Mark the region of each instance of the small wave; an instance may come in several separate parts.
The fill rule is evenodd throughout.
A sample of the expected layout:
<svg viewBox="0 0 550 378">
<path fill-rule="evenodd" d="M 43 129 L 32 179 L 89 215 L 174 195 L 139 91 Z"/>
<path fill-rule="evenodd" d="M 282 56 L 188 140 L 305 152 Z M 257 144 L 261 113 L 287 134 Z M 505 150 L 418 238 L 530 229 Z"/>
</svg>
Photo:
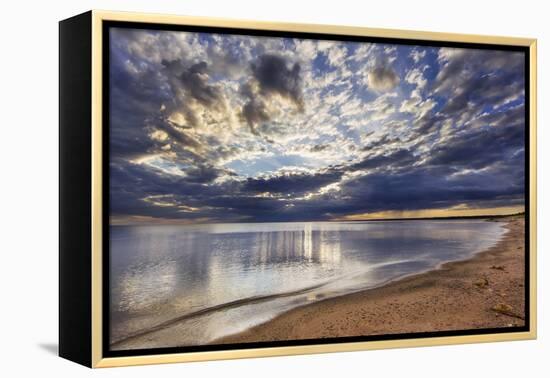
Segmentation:
<svg viewBox="0 0 550 378">
<path fill-rule="evenodd" d="M 286 292 L 248 297 L 212 306 L 176 317 L 165 321 L 145 329 L 134 332 L 113 341 L 110 345 L 114 347 L 125 342 L 141 337 L 151 333 L 165 329 L 178 323 L 187 320 L 210 314 L 219 311 L 223 311 L 249 305 L 302 294 L 306 294 L 321 288 L 330 288 L 335 289 L 333 295 L 342 295 L 343 291 L 348 293 L 369 288 L 370 285 L 365 284 L 354 287 L 356 285 L 349 285 L 349 280 L 355 280 L 372 271 L 389 266 L 410 263 L 415 260 L 405 259 L 403 260 L 396 260 L 372 264 L 367 271 L 363 270 L 352 273 L 345 276 L 340 276 L 328 281 L 301 289 Z M 331 286 L 337 284 L 343 281 L 348 282 L 345 288 L 335 288 Z M 385 281 L 380 284 L 388 283 Z"/>
<path fill-rule="evenodd" d="M 274 294 L 255 296 L 240 299 L 205 308 L 200 310 L 185 314 L 171 319 L 146 329 L 135 332 L 111 343 L 113 347 L 117 345 L 146 335 L 169 327 L 183 321 L 212 313 L 218 311 L 222 311 L 256 303 L 292 296 L 308 293 L 315 290 L 330 284 L 336 280 L 332 280 L 327 282 L 326 282 L 298 290 Z"/>
</svg>

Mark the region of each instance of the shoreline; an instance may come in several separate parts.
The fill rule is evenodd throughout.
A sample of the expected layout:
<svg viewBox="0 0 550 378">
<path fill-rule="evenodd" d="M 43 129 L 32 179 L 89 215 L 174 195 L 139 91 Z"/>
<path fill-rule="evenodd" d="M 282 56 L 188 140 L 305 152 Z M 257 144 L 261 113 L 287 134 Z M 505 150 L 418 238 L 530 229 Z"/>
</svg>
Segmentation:
<svg viewBox="0 0 550 378">
<path fill-rule="evenodd" d="M 487 217 L 487 221 L 502 222 L 507 230 L 499 241 L 492 247 L 464 260 L 449 262 L 429 271 L 401 278 L 377 287 L 323 300 L 292 309 L 250 329 L 211 341 L 210 345 L 221 344 L 360 336 L 422 332 L 431 332 L 472 329 L 517 327 L 525 325 L 525 291 L 524 287 L 525 267 L 525 229 L 523 216 L 512 215 L 505 217 Z"/>
</svg>

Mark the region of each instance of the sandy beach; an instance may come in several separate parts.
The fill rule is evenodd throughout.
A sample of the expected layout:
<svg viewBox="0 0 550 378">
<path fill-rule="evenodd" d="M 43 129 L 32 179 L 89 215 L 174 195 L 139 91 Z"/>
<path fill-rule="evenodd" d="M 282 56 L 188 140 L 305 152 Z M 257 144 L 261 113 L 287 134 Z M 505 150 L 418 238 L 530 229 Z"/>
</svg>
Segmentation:
<svg viewBox="0 0 550 378">
<path fill-rule="evenodd" d="M 489 221 L 506 222 L 507 232 L 495 246 L 467 260 L 447 263 L 435 270 L 401 279 L 380 287 L 318 302 L 291 310 L 266 323 L 261 324 L 244 332 L 216 340 L 211 344 L 324 338 L 367 335 L 456 330 L 520 326 L 524 325 L 525 290 L 524 285 L 524 216 L 489 219 Z"/>
</svg>

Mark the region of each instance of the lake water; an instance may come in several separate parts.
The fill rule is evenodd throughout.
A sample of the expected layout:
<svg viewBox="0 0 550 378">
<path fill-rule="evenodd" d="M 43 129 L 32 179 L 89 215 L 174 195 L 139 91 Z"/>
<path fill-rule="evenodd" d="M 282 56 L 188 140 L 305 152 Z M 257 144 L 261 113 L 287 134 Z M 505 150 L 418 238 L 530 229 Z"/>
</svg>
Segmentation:
<svg viewBox="0 0 550 378">
<path fill-rule="evenodd" d="M 110 253 L 111 341 L 114 349 L 128 349 L 123 340 L 152 331 L 178 332 L 178 345 L 160 345 L 177 346 L 204 344 L 223 336 L 241 331 L 270 319 L 284 311 L 318 300 L 376 286 L 403 276 L 432 269 L 444 262 L 464 259 L 495 244 L 505 231 L 500 223 L 481 220 L 409 220 L 405 221 L 216 224 L 185 226 L 111 226 L 110 231 Z"/>
</svg>

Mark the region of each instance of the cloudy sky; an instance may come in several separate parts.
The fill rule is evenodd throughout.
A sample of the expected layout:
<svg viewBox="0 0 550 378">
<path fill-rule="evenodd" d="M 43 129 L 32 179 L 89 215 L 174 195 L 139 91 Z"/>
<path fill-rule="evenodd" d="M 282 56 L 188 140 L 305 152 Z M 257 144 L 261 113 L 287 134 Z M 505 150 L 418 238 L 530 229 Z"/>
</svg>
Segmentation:
<svg viewBox="0 0 550 378">
<path fill-rule="evenodd" d="M 364 219 L 373 217 L 428 216 L 504 213 L 524 210 L 524 132 L 525 128 L 524 55 L 518 52 L 314 40 L 113 28 L 110 32 L 110 193 L 112 224 Z"/>
</svg>

